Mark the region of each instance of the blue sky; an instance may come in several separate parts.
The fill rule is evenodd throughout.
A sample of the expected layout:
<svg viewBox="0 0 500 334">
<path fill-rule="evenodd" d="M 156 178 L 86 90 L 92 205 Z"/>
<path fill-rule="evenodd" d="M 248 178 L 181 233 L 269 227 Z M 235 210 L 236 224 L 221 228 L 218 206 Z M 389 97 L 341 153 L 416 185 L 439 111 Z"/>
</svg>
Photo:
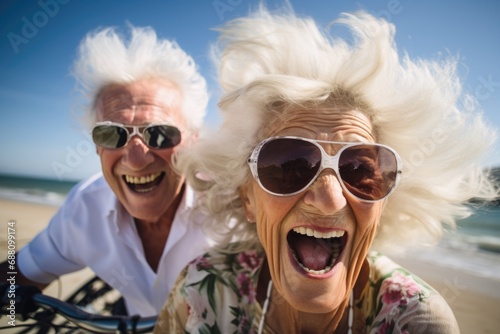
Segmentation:
<svg viewBox="0 0 500 334">
<path fill-rule="evenodd" d="M 101 168 L 88 134 L 84 133 L 74 115 L 78 107 L 78 99 L 73 78 L 69 74 L 78 43 L 87 32 L 103 26 L 125 28 L 128 23 L 138 26 L 152 26 L 160 37 L 173 39 L 196 60 L 202 73 L 207 79 L 212 96 L 206 121 L 210 125 L 216 125 L 219 120 L 216 108 L 217 88 L 214 78 L 214 70 L 207 57 L 209 45 L 218 36 L 212 29 L 233 18 L 244 15 L 258 4 L 258 0 L 179 0 L 147 1 L 48 0 L 28 1 L 1 0 L 0 5 L 0 125 L 0 174 L 10 174 L 38 176 L 54 179 L 78 180 L 94 173 Z M 420 0 L 368 0 L 358 1 L 336 0 L 290 0 L 297 13 L 312 16 L 324 27 L 342 12 L 363 9 L 375 15 L 384 17 L 396 25 L 396 42 L 400 50 L 408 52 L 412 57 L 435 58 L 447 53 L 459 57 L 459 70 L 465 81 L 464 88 L 478 99 L 484 111 L 486 119 L 500 130 L 500 2 L 485 0 L 450 0 L 442 1 Z M 485 166 L 500 166 L 500 143 L 494 155 L 486 162 Z M 267 0 L 268 6 L 274 8 L 282 2 Z"/>
</svg>

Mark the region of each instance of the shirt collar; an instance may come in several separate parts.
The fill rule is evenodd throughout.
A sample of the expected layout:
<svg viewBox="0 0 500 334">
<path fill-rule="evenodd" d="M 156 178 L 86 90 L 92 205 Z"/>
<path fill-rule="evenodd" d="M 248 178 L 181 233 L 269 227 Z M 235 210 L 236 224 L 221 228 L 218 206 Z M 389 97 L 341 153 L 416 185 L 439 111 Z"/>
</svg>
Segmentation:
<svg viewBox="0 0 500 334">
<path fill-rule="evenodd" d="M 118 199 L 113 192 L 113 196 L 109 196 L 109 205 L 108 203 L 109 210 L 107 216 L 108 222 L 114 225 L 115 231 L 118 234 L 123 227 L 133 223 L 133 217 L 129 214 L 121 203 Z M 194 190 L 187 184 L 185 184 L 185 188 L 183 193 L 183 197 L 176 212 L 174 216 L 174 220 L 179 215 L 183 215 L 191 210 L 195 206 L 196 196 Z M 181 221 L 186 224 L 188 220 L 183 218 Z"/>
</svg>

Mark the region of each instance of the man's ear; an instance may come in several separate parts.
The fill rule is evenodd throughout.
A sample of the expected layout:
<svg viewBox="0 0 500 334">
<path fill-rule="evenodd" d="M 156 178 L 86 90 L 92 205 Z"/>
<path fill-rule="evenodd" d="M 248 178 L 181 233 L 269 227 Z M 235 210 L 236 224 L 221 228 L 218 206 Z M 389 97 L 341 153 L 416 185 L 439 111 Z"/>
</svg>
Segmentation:
<svg viewBox="0 0 500 334">
<path fill-rule="evenodd" d="M 255 203 L 253 189 L 253 182 L 249 181 L 239 187 L 239 194 L 244 206 L 245 214 L 246 217 L 248 222 L 250 222 L 255 223 L 256 219 L 255 210 Z"/>
</svg>

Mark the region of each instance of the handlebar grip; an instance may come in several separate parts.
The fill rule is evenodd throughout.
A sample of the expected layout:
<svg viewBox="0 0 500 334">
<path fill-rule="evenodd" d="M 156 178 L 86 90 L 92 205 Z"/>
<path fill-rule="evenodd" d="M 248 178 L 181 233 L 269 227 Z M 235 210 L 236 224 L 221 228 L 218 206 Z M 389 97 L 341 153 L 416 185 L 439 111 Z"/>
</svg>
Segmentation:
<svg viewBox="0 0 500 334">
<path fill-rule="evenodd" d="M 15 310 L 15 314 L 23 321 L 27 320 L 29 314 L 37 310 L 38 306 L 33 301 L 33 296 L 41 293 L 41 290 L 35 286 L 25 285 L 1 284 L 0 287 L 0 308 L 2 314 L 9 314 L 11 310 Z"/>
</svg>

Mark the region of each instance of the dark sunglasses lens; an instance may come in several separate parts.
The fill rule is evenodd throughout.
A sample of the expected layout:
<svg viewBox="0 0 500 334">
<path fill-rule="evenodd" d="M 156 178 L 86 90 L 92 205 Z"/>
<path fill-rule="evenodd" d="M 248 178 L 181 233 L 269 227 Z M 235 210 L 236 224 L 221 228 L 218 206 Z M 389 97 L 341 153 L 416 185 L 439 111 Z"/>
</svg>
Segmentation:
<svg viewBox="0 0 500 334">
<path fill-rule="evenodd" d="M 167 125 L 158 125 L 154 126 L 151 126 L 146 129 L 144 133 L 144 138 L 147 144 L 151 147 L 159 149 L 171 148 L 176 146 L 180 143 L 181 139 L 181 135 L 180 131 L 176 127 Z"/>
<path fill-rule="evenodd" d="M 270 192 L 286 195 L 299 191 L 305 187 L 314 177 L 320 168 L 321 162 L 321 152 L 314 144 L 302 140 L 286 138 L 279 138 L 268 142 L 262 147 L 259 153 L 257 165 L 259 179 L 262 185 Z"/>
<path fill-rule="evenodd" d="M 127 131 L 123 128 L 118 126 L 110 125 L 99 125 L 94 128 L 92 132 L 92 136 L 94 143 L 98 146 L 105 148 L 118 148 L 122 147 L 126 144 L 128 135 Z"/>
<path fill-rule="evenodd" d="M 339 160 L 339 173 L 342 180 L 347 189 L 355 196 L 361 199 L 368 200 L 379 200 L 386 196 L 393 188 L 396 182 L 397 170 L 397 160 L 393 152 L 384 147 L 373 145 L 357 145 L 346 149 L 341 154 Z"/>
</svg>

